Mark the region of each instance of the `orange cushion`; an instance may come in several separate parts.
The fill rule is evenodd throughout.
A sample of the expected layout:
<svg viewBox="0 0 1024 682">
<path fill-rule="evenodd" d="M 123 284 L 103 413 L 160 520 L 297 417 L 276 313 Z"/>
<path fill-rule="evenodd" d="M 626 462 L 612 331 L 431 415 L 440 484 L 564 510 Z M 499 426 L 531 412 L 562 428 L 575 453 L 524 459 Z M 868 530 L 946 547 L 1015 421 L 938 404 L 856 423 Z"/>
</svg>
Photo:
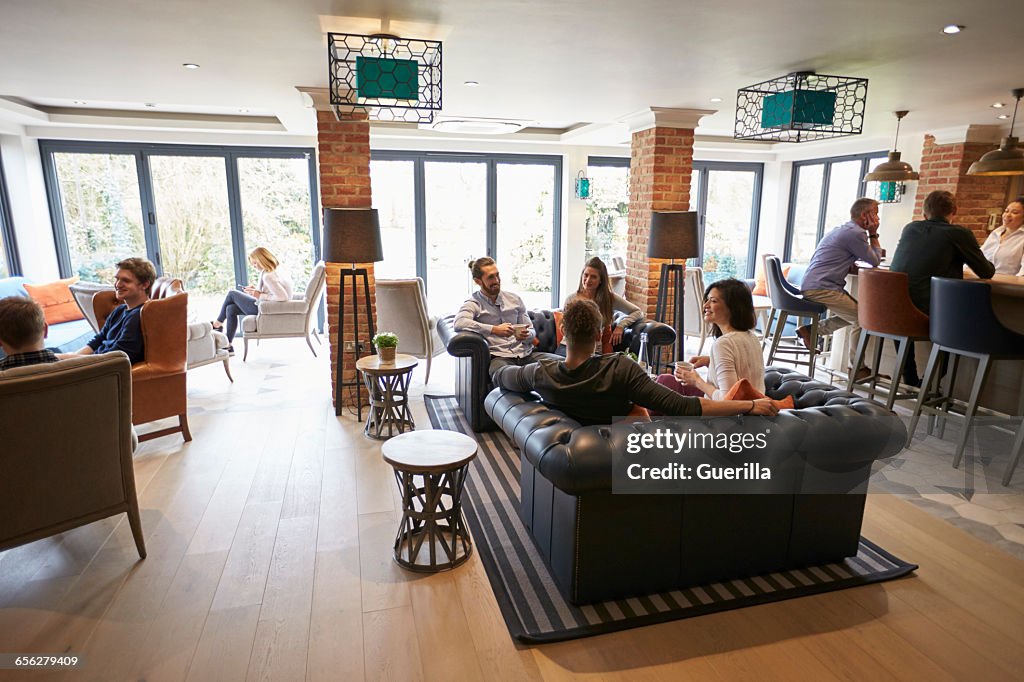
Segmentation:
<svg viewBox="0 0 1024 682">
<path fill-rule="evenodd" d="M 26 284 L 24 286 L 30 297 L 43 308 L 47 325 L 54 325 L 69 321 L 85 319 L 68 287 L 78 281 L 80 277 L 76 276 L 71 278 L 40 285 Z"/>
<path fill-rule="evenodd" d="M 739 379 L 730 389 L 723 398 L 725 400 L 753 400 L 767 397 L 755 389 L 748 379 Z M 788 396 L 781 400 L 773 400 L 773 403 L 780 409 L 794 409 L 795 403 L 793 396 Z"/>
<path fill-rule="evenodd" d="M 767 296 L 769 295 L 766 282 L 766 274 L 763 267 L 759 267 L 756 272 L 755 277 L 755 285 L 751 293 L 752 295 Z M 787 279 L 792 266 L 785 266 L 783 269 L 783 277 Z"/>
</svg>

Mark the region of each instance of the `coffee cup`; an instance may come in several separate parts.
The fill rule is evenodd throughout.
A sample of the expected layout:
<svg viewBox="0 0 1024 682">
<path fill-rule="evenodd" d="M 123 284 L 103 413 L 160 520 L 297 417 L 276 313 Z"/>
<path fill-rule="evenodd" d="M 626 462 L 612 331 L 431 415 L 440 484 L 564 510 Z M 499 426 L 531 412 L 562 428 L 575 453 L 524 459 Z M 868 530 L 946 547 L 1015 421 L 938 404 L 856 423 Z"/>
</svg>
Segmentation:
<svg viewBox="0 0 1024 682">
<path fill-rule="evenodd" d="M 527 331 L 529 329 L 529 325 L 524 323 L 514 324 L 513 323 L 512 328 L 518 338 L 519 337 L 523 336 Z"/>
<path fill-rule="evenodd" d="M 692 363 L 685 361 L 678 361 L 674 364 L 677 369 L 691 370 L 695 369 Z"/>
</svg>

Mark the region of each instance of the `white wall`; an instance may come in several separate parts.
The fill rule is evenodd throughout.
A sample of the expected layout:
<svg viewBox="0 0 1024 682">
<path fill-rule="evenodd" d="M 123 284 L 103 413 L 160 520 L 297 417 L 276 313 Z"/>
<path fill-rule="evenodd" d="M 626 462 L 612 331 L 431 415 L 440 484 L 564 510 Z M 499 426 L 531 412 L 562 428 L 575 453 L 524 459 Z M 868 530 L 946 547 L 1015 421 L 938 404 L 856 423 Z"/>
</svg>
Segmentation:
<svg viewBox="0 0 1024 682">
<path fill-rule="evenodd" d="M 46 196 L 38 143 L 36 139 L 20 135 L 0 135 L 0 153 L 3 161 L 14 229 L 23 275 L 39 281 L 55 280 L 59 275 L 53 236 Z"/>
</svg>

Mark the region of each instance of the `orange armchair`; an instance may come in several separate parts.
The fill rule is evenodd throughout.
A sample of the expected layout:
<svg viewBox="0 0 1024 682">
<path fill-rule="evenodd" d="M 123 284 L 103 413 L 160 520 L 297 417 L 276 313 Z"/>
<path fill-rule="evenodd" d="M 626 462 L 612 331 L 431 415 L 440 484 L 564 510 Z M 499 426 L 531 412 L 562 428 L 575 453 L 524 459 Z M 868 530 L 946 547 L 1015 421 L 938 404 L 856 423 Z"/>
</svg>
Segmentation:
<svg viewBox="0 0 1024 682">
<path fill-rule="evenodd" d="M 186 442 L 191 440 L 187 419 L 186 380 L 187 334 L 187 294 L 183 290 L 181 280 L 161 277 L 154 282 L 151 299 L 143 305 L 140 320 L 144 344 L 144 360 L 132 366 L 132 424 L 138 425 L 174 416 L 178 416 L 178 426 L 166 428 L 140 435 L 138 440 L 143 441 L 180 432 Z M 118 304 L 112 291 L 99 291 L 93 297 L 94 312 L 101 329 L 107 317 Z"/>
</svg>

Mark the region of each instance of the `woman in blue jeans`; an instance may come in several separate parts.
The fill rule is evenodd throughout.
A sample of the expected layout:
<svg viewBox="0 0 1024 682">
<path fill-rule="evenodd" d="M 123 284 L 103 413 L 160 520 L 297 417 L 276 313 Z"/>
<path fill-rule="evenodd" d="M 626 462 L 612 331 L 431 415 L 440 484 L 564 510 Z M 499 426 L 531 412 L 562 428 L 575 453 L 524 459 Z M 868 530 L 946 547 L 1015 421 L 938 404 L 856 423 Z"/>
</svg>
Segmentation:
<svg viewBox="0 0 1024 682">
<path fill-rule="evenodd" d="M 279 270 L 279 260 L 265 247 L 256 247 L 249 255 L 249 262 L 260 274 L 257 287 L 246 286 L 238 290 L 231 290 L 226 295 L 217 319 L 211 323 L 214 329 L 224 331 L 230 344 L 236 333 L 239 315 L 257 315 L 259 302 L 264 301 L 290 301 L 293 293 L 293 286 L 287 275 Z M 233 353 L 233 347 L 229 345 L 228 351 Z"/>
</svg>

